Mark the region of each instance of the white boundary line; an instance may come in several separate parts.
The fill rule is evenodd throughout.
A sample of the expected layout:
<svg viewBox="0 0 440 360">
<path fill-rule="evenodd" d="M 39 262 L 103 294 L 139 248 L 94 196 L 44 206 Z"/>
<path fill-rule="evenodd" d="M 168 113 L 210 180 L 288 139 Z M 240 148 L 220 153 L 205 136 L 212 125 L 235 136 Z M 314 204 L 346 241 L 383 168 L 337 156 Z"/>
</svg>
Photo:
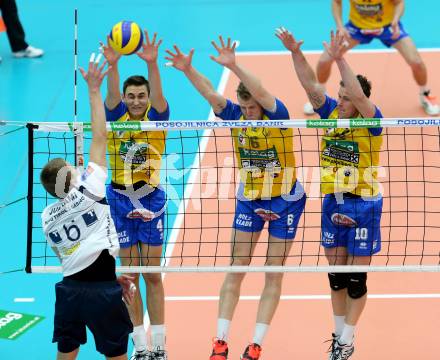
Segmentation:
<svg viewBox="0 0 440 360">
<path fill-rule="evenodd" d="M 185 211 L 189 203 L 190 197 L 192 193 L 195 182 L 196 183 L 195 179 L 199 172 L 200 164 L 203 160 L 204 154 L 209 141 L 209 135 L 212 131 L 212 129 L 206 129 L 203 134 L 202 142 L 200 144 L 200 149 L 194 160 L 191 168 L 196 170 L 192 170 L 184 190 L 183 198 L 184 200 L 180 202 L 177 215 L 174 222 L 172 231 L 169 238 L 164 260 L 161 266 L 167 266 L 172 254 L 183 223 Z M 224 67 L 217 90 L 220 94 L 224 93 L 230 75 L 230 71 Z M 144 318 L 144 326 L 146 333 L 150 324 L 149 316 L 147 311 L 145 311 Z M 211 108 L 210 112 L 208 116 L 208 120 L 214 120 L 215 116 Z M 135 349 L 133 349 L 132 357 L 135 353 Z M 162 280 L 165 276 L 165 273 L 162 274 Z"/>
<path fill-rule="evenodd" d="M 14 302 L 21 303 L 30 303 L 35 302 L 35 298 L 31 297 L 32 298 L 14 298 Z"/>
<path fill-rule="evenodd" d="M 368 294 L 368 299 L 440 299 L 440 292 L 435 294 Z M 220 296 L 166 296 L 166 301 L 210 301 L 218 301 Z M 280 299 L 292 301 L 293 300 L 329 300 L 331 299 L 330 295 L 281 295 Z M 256 295 L 249 295 L 247 296 L 240 296 L 240 301 L 256 301 L 260 300 L 260 296 Z"/>
<path fill-rule="evenodd" d="M 262 56 L 285 55 L 289 55 L 291 51 L 283 50 L 277 51 L 250 51 L 236 52 L 236 55 L 241 56 Z M 362 54 L 375 53 L 397 53 L 396 49 L 383 48 L 385 49 L 352 49 L 347 53 L 358 53 Z M 418 48 L 418 51 L 423 53 L 426 52 L 440 52 L 440 48 Z M 321 54 L 324 50 L 303 50 L 303 54 Z"/>
<path fill-rule="evenodd" d="M 206 129 L 202 136 L 203 136 L 199 151 L 200 155 L 196 155 L 191 168 L 196 170 L 192 170 L 184 191 L 184 201 L 181 201 L 179 206 L 178 213 L 175 219 L 172 232 L 168 241 L 170 244 L 167 248 L 165 256 L 165 266 L 168 265 L 168 260 L 172 254 L 176 242 L 179 234 L 182 223 L 183 223 L 185 210 L 189 203 L 190 197 L 192 193 L 195 182 L 195 179 L 199 172 L 200 166 L 200 162 L 202 162 L 212 129 Z M 229 81 L 230 71 L 224 68 L 217 90 L 221 94 L 223 94 L 225 90 L 228 79 Z M 215 116 L 211 108 L 208 118 L 209 121 L 214 120 Z"/>
</svg>

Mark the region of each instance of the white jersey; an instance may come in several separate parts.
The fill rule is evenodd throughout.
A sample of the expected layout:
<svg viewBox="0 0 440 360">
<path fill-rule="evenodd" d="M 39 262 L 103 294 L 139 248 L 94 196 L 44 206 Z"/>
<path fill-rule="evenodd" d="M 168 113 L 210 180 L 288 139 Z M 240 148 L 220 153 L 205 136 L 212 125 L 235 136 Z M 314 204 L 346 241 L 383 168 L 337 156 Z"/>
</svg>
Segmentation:
<svg viewBox="0 0 440 360">
<path fill-rule="evenodd" d="M 105 183 L 108 173 L 96 164 L 90 162 L 87 168 L 77 180 L 74 187 L 69 192 L 65 198 L 46 207 L 42 214 L 42 224 L 44 233 L 50 246 L 56 248 L 60 256 L 63 270 L 64 277 L 77 273 L 91 265 L 99 256 L 104 249 L 108 249 L 110 254 L 116 257 L 119 249 L 118 238 L 110 212 L 110 208 L 105 199 Z"/>
</svg>

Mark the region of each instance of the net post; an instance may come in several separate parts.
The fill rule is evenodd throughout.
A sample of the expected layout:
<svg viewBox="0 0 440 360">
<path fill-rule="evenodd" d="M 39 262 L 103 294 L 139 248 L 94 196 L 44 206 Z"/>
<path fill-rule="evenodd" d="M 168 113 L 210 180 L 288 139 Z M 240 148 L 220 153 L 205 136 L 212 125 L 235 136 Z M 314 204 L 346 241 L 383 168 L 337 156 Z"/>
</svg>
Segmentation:
<svg viewBox="0 0 440 360">
<path fill-rule="evenodd" d="M 73 132 L 74 130 L 75 148 L 75 166 L 81 170 L 82 171 L 83 170 L 84 162 L 84 130 L 83 123 L 79 122 L 74 122 L 73 126 L 74 126 Z"/>
<path fill-rule="evenodd" d="M 26 262 L 25 269 L 26 273 L 32 273 L 32 240 L 33 218 L 33 178 L 34 160 L 33 156 L 34 152 L 34 129 L 39 127 L 35 125 L 27 122 L 26 126 L 28 130 L 28 181 L 27 204 L 27 235 L 26 258 Z"/>
<path fill-rule="evenodd" d="M 77 121 L 77 113 L 78 109 L 77 104 L 77 95 L 78 61 L 78 10 L 76 7 L 74 10 L 74 124 L 76 127 Z M 81 125 L 80 131 L 78 132 L 75 131 L 74 141 L 75 149 L 75 167 L 79 167 L 81 171 L 83 170 L 84 160 L 84 136 Z"/>
</svg>

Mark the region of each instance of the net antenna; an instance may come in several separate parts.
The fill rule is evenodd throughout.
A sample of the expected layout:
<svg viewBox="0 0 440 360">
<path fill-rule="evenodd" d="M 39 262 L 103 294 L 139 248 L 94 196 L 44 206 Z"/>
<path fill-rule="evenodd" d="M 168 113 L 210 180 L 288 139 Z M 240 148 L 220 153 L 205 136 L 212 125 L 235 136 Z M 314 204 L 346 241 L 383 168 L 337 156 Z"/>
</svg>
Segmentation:
<svg viewBox="0 0 440 360">
<path fill-rule="evenodd" d="M 73 128 L 75 137 L 74 139 L 75 145 L 75 166 L 82 170 L 84 165 L 84 139 L 83 128 L 82 123 L 77 123 L 77 89 L 78 67 L 78 10 L 76 7 L 74 10 L 74 124 Z"/>
</svg>

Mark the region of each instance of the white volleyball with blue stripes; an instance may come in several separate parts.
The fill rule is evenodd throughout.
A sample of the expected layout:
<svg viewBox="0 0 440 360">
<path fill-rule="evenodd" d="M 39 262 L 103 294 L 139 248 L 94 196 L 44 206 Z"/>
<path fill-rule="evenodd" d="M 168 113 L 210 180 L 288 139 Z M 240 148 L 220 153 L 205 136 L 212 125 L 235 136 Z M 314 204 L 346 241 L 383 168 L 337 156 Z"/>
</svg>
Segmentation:
<svg viewBox="0 0 440 360">
<path fill-rule="evenodd" d="M 130 21 L 122 21 L 114 25 L 110 33 L 109 43 L 112 48 L 119 53 L 125 55 L 129 55 L 134 53 L 138 51 L 142 45 L 143 40 L 143 36 L 142 31 L 138 24 L 134 22 Z"/>
</svg>

